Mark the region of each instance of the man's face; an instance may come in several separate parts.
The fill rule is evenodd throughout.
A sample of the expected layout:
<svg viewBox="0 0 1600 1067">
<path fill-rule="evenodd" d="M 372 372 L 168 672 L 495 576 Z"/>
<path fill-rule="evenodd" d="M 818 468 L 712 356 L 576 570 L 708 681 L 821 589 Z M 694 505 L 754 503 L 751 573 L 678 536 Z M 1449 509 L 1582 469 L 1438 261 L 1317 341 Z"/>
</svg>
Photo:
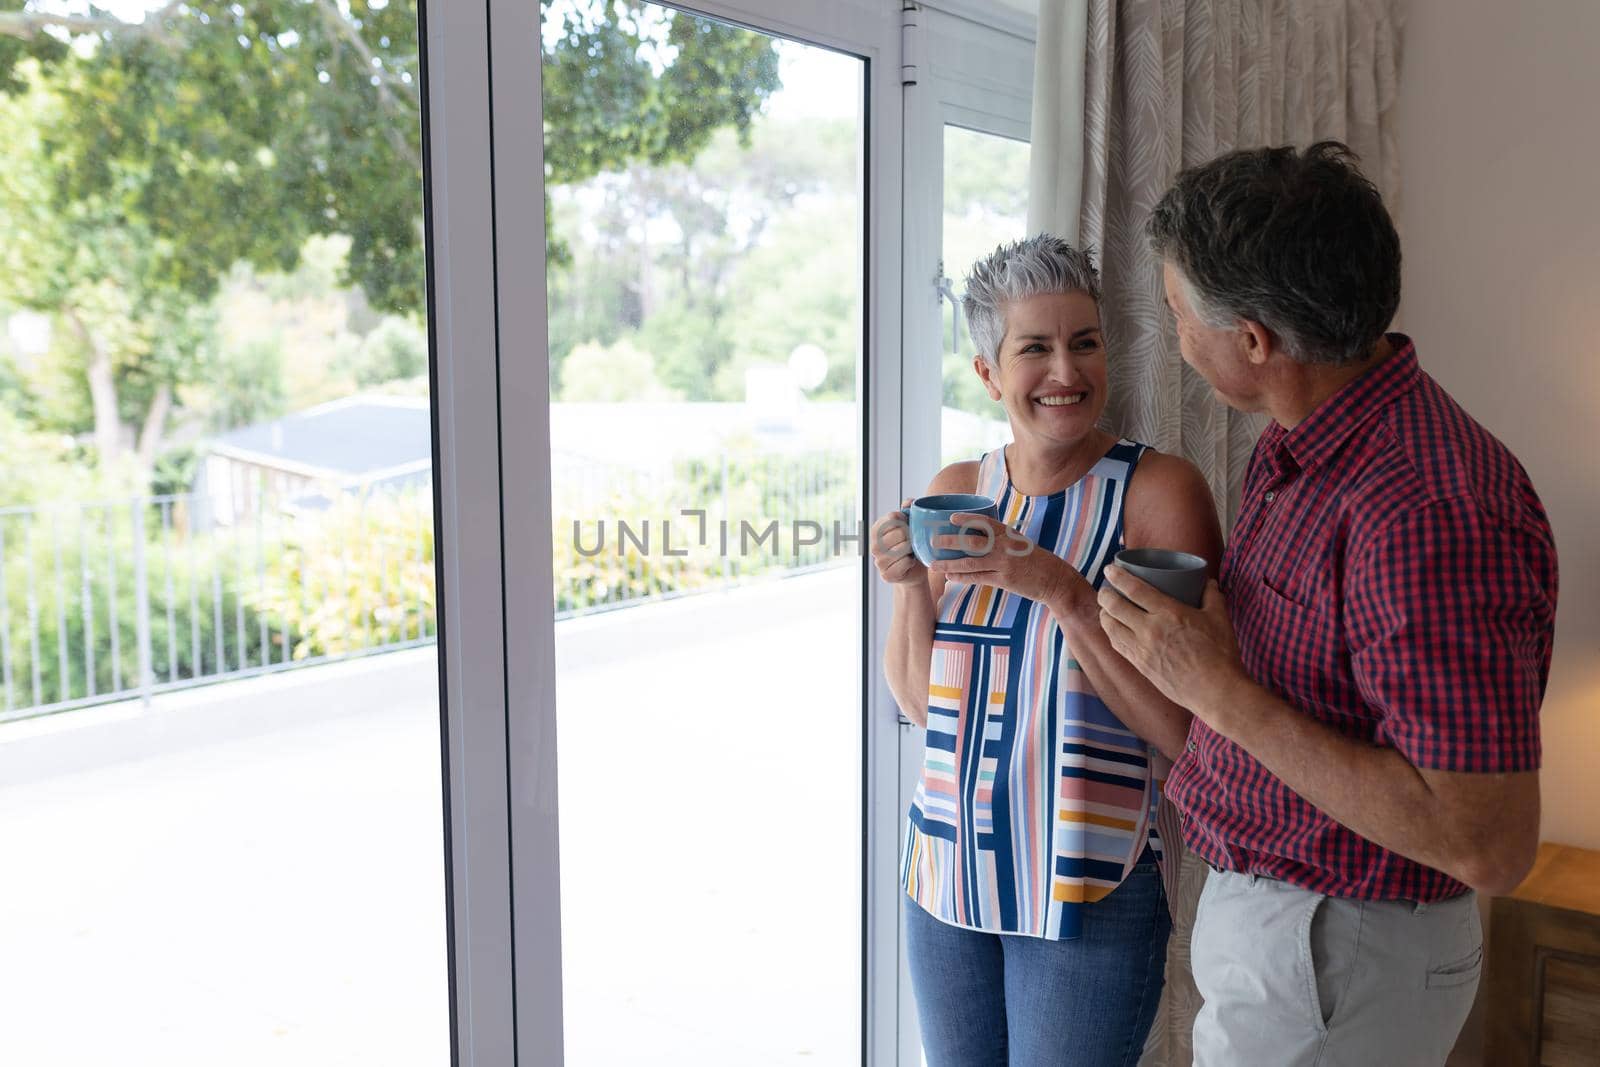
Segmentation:
<svg viewBox="0 0 1600 1067">
<path fill-rule="evenodd" d="M 1210 384 L 1218 398 L 1238 410 L 1250 411 L 1259 410 L 1257 370 L 1246 355 L 1248 332 L 1236 327 L 1212 327 L 1201 321 L 1192 308 L 1182 276 L 1171 262 L 1166 261 L 1163 270 L 1167 302 L 1173 314 L 1182 358 Z"/>
</svg>

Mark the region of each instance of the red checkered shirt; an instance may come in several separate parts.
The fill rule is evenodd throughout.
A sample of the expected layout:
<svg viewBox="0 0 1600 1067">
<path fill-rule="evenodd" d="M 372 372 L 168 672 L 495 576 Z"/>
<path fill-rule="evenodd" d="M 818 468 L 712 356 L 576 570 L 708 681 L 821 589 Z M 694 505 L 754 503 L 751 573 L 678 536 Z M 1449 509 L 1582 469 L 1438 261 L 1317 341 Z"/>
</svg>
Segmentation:
<svg viewBox="0 0 1600 1067">
<path fill-rule="evenodd" d="M 1418 364 L 1411 339 L 1394 333 L 1395 354 L 1334 395 L 1291 431 L 1272 423 L 1258 441 L 1246 474 L 1241 509 L 1223 559 L 1220 581 L 1248 673 L 1290 705 L 1350 737 L 1396 749 L 1417 768 L 1462 772 L 1535 771 L 1541 762 L 1538 717 L 1551 659 L 1557 586 L 1556 551 L 1548 519 L 1525 471 L 1506 448 L 1460 408 Z M 1274 877 L 1310 890 L 1346 898 L 1434 901 L 1460 894 L 1466 885 L 1364 839 L 1303 799 L 1240 747 L 1195 719 L 1185 753 L 1165 786 L 1183 814 L 1186 843 L 1217 868 Z"/>
</svg>

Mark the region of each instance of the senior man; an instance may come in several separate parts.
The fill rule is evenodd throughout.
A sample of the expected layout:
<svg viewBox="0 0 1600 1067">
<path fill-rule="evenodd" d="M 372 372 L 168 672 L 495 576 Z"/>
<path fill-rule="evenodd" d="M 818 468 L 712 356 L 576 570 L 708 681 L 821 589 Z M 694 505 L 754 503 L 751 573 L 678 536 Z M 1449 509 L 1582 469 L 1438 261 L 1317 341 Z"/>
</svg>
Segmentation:
<svg viewBox="0 0 1600 1067">
<path fill-rule="evenodd" d="M 1193 1032 L 1196 1065 L 1441 1065 L 1449 1054 L 1474 998 L 1484 947 L 1474 892 L 1509 892 L 1531 868 L 1539 830 L 1539 711 L 1550 666 L 1558 573 L 1553 535 L 1532 483 L 1516 459 L 1421 369 L 1413 340 L 1387 331 L 1400 299 L 1400 241 L 1379 195 L 1342 144 L 1238 151 L 1181 173 L 1148 223 L 1184 358 L 1231 407 L 1272 417 L 1253 452 L 1219 580 L 1191 610 L 1114 567 L 1106 577 L 1128 600 L 1101 591 L 1102 622 L 1115 648 L 1167 696 L 1195 713 L 1185 752 L 1165 785 L 1183 816 L 1185 842 L 1213 868 L 1201 897 L 1192 946 L 1194 977 L 1204 1001 Z M 1506 353 L 1508 380 L 1528 353 Z"/>
</svg>

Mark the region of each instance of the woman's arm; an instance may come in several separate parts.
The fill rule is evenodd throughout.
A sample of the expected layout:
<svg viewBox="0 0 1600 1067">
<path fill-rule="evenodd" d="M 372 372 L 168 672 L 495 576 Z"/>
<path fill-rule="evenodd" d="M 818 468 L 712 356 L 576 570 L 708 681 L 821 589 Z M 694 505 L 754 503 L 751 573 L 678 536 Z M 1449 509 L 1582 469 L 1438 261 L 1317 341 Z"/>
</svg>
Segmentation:
<svg viewBox="0 0 1600 1067">
<path fill-rule="evenodd" d="M 1112 648 L 1099 620 L 1099 608 L 1093 593 L 1083 597 L 1084 582 L 1068 602 L 1049 604 L 1070 648 L 1099 695 L 1125 725 L 1176 762 L 1186 744 L 1191 713 L 1168 699 Z M 1216 576 L 1222 550 L 1222 536 L 1209 488 L 1197 469 L 1186 460 L 1150 450 L 1141 458 L 1128 484 L 1124 512 L 1125 541 L 1128 547 L 1167 548 L 1191 553 L 1207 559 L 1212 577 Z"/>
<path fill-rule="evenodd" d="M 919 726 L 926 726 L 929 677 L 934 630 L 937 619 L 937 605 L 947 581 L 943 575 L 925 571 L 922 580 L 893 585 L 894 603 L 884 661 L 885 675 L 891 691 L 903 713 Z M 979 465 L 978 461 L 965 461 L 945 467 L 930 483 L 927 493 L 971 493 L 976 491 Z"/>
</svg>

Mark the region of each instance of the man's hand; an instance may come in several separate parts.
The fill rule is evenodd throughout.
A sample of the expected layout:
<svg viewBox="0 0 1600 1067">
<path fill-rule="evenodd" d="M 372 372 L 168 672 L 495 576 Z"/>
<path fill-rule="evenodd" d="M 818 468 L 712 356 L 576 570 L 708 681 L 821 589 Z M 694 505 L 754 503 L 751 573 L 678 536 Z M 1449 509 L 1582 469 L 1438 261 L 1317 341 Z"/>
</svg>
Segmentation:
<svg viewBox="0 0 1600 1067">
<path fill-rule="evenodd" d="M 962 513 L 952 516 L 951 522 L 964 530 L 959 534 L 934 536 L 930 542 L 935 548 L 981 551 L 985 554 L 932 562 L 930 569 L 954 581 L 1000 588 L 1048 606 L 1054 611 L 1087 610 L 1093 606 L 1093 590 L 1077 570 L 1054 553 L 1044 549 L 1013 528 L 988 516 Z"/>
<path fill-rule="evenodd" d="M 1228 719 L 1241 687 L 1255 685 L 1244 669 L 1223 596 L 1215 581 L 1208 582 L 1201 609 L 1193 609 L 1112 564 L 1104 572 L 1107 583 L 1114 588 L 1102 588 L 1098 595 L 1101 624 L 1113 648 L 1170 700 L 1194 713 L 1222 735 L 1231 736 Z"/>
</svg>

